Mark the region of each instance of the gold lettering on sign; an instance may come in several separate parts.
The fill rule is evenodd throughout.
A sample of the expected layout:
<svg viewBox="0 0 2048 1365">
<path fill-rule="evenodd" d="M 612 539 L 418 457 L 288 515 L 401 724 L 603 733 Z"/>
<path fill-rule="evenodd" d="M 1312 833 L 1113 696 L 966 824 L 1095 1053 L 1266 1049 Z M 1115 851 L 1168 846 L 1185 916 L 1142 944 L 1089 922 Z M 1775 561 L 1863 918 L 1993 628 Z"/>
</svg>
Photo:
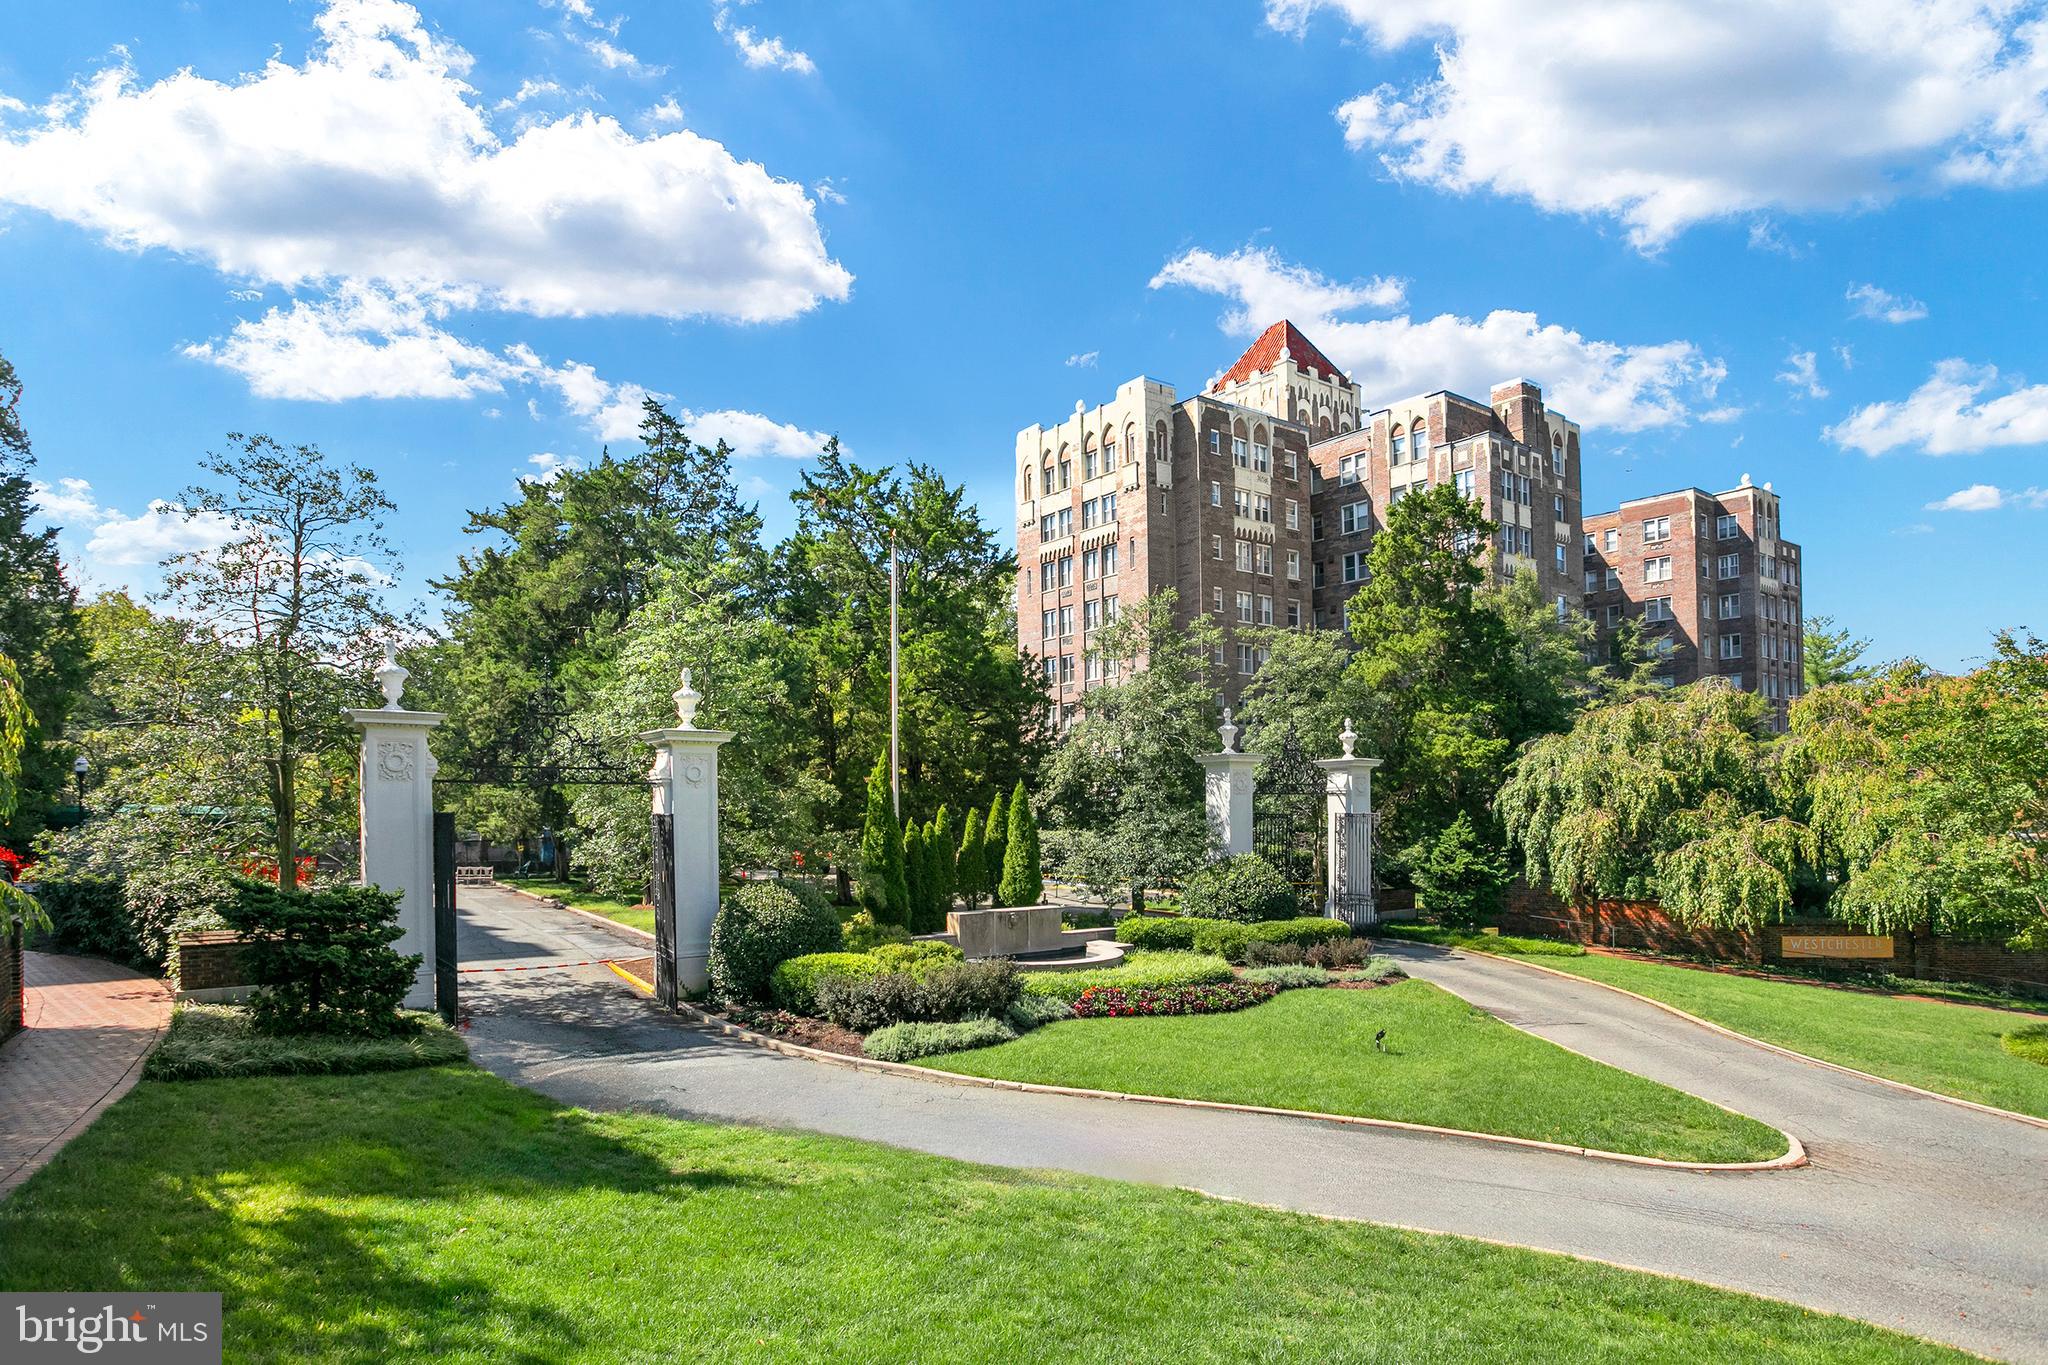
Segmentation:
<svg viewBox="0 0 2048 1365">
<path fill-rule="evenodd" d="M 1895 954 L 1891 936 L 1819 934 L 1785 934 L 1780 943 L 1780 957 L 1787 958 L 1889 959 Z"/>
</svg>

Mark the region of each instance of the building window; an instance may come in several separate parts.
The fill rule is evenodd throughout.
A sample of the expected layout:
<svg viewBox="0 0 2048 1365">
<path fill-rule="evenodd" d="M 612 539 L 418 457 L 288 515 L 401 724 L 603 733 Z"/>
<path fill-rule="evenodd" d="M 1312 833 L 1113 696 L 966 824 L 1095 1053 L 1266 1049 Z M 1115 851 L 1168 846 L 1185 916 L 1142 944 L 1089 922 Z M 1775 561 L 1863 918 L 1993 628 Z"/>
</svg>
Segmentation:
<svg viewBox="0 0 2048 1365">
<path fill-rule="evenodd" d="M 1112 472 L 1116 468 L 1117 460 L 1117 442 L 1113 436 L 1106 439 L 1102 451 L 1102 469 L 1105 474 Z"/>
<path fill-rule="evenodd" d="M 1352 455 L 1344 455 L 1339 459 L 1339 484 L 1350 484 L 1359 482 L 1362 476 L 1362 462 Z"/>
<path fill-rule="evenodd" d="M 1072 581 L 1073 561 L 1072 553 L 1059 556 L 1057 562 L 1057 579 L 1059 587 L 1064 588 L 1071 586 Z"/>
<path fill-rule="evenodd" d="M 1260 594 L 1257 600 L 1258 624 L 1270 627 L 1273 623 L 1273 605 L 1272 598 L 1268 595 Z"/>
<path fill-rule="evenodd" d="M 1740 554 L 1727 554 L 1719 557 L 1718 566 L 1718 578 L 1723 579 L 1730 579 L 1740 577 Z"/>
<path fill-rule="evenodd" d="M 1269 447 L 1263 443 L 1254 443 L 1252 447 L 1252 469 L 1261 472 L 1266 472 L 1270 470 L 1271 464 Z"/>
<path fill-rule="evenodd" d="M 1232 442 L 1232 452 L 1235 463 L 1240 467 L 1249 467 L 1250 463 L 1249 443 L 1243 438 L 1233 437 Z"/>
<path fill-rule="evenodd" d="M 1074 621 L 1074 610 L 1072 605 L 1059 607 L 1059 633 L 1062 638 L 1069 638 L 1073 635 Z"/>
<path fill-rule="evenodd" d="M 1353 552 L 1344 555 L 1342 561 L 1342 582 L 1349 583 L 1361 581 L 1366 577 L 1366 557 L 1363 553 Z"/>
<path fill-rule="evenodd" d="M 1313 589 L 1322 589 L 1325 585 L 1325 568 L 1322 562 L 1318 561 L 1313 564 L 1312 585 Z"/>
<path fill-rule="evenodd" d="M 1741 613 L 1741 594 L 1722 594 L 1719 599 L 1719 617 L 1724 620 L 1738 618 Z"/>
<path fill-rule="evenodd" d="M 1300 581 L 1300 557 L 1298 551 L 1290 549 L 1286 553 L 1286 560 L 1287 578 L 1291 581 Z"/>
<path fill-rule="evenodd" d="M 1239 592 L 1236 596 L 1237 618 L 1240 623 L 1250 624 L 1253 620 L 1253 595 L 1248 592 Z"/>
<path fill-rule="evenodd" d="M 1285 468 L 1287 476 L 1291 480 L 1298 479 L 1298 458 L 1296 452 L 1290 449 L 1284 452 Z"/>
<path fill-rule="evenodd" d="M 1212 559 L 1219 561 L 1223 560 L 1222 536 L 1212 536 Z"/>
<path fill-rule="evenodd" d="M 1596 548 L 1595 539 L 1592 533 L 1585 533 L 1583 541 L 1583 552 L 1589 556 L 1596 553 Z"/>
<path fill-rule="evenodd" d="M 1461 497 L 1469 500 L 1475 497 L 1475 473 L 1470 468 L 1456 471 L 1453 476 L 1455 488 Z"/>
<path fill-rule="evenodd" d="M 1273 547 L 1269 545 L 1259 545 L 1257 549 L 1257 572 L 1262 575 L 1270 577 L 1274 570 L 1274 562 Z"/>
<path fill-rule="evenodd" d="M 1302 623 L 1301 605 L 1299 599 L 1289 599 L 1287 610 L 1287 624 L 1289 628 L 1299 628 Z"/>
<path fill-rule="evenodd" d="M 1618 547 L 1618 531 L 1614 529 L 1608 529 L 1603 532 L 1603 549 L 1611 551 Z"/>
<path fill-rule="evenodd" d="M 1644 618 L 1648 623 L 1668 622 L 1674 619 L 1671 607 L 1671 597 L 1666 596 L 1646 599 L 1645 604 Z"/>
<path fill-rule="evenodd" d="M 1737 516 L 1730 514 L 1722 514 L 1717 517 L 1716 528 L 1717 539 L 1726 540 L 1736 538 L 1739 534 L 1739 522 Z"/>
<path fill-rule="evenodd" d="M 1590 568 L 1584 571 L 1584 590 L 1589 593 L 1598 590 L 1600 570 Z"/>
<path fill-rule="evenodd" d="M 1560 541 L 1555 544 L 1555 568 L 1560 574 L 1568 572 L 1567 551 L 1565 544 Z"/>
<path fill-rule="evenodd" d="M 1560 493 L 1553 496 L 1553 513 L 1555 521 L 1562 523 L 1565 519 L 1564 499 Z"/>
<path fill-rule="evenodd" d="M 1047 609 L 1041 612 L 1042 624 L 1042 640 L 1050 640 L 1054 638 L 1056 629 L 1056 610 Z"/>
<path fill-rule="evenodd" d="M 1609 629 L 1617 626 L 1621 618 L 1623 608 L 1618 604 L 1612 604 L 1605 607 L 1605 624 Z"/>
<path fill-rule="evenodd" d="M 1270 524 L 1272 520 L 1272 500 L 1270 496 L 1258 495 L 1254 499 L 1254 516 L 1256 520 Z"/>
<path fill-rule="evenodd" d="M 1359 501 L 1344 505 L 1340 511 L 1340 530 L 1342 534 L 1351 534 L 1365 530 L 1369 524 L 1369 501 Z"/>
<path fill-rule="evenodd" d="M 1670 516 L 1662 516 L 1643 520 L 1642 525 L 1642 541 L 1647 544 L 1664 541 L 1670 539 Z"/>
<path fill-rule="evenodd" d="M 1407 440 L 1406 435 L 1397 429 L 1390 438 L 1390 463 L 1398 464 L 1404 460 Z"/>
<path fill-rule="evenodd" d="M 1082 579 L 1084 583 L 1092 581 L 1099 576 L 1099 555 L 1097 550 L 1090 549 L 1083 552 L 1082 559 Z"/>
<path fill-rule="evenodd" d="M 1233 509 L 1236 516 L 1247 519 L 1251 513 L 1250 493 L 1242 489 L 1233 489 Z"/>
<path fill-rule="evenodd" d="M 1220 587 L 1215 587 L 1213 591 L 1213 611 L 1219 620 L 1223 619 L 1225 610 L 1224 603 L 1224 590 Z"/>
<path fill-rule="evenodd" d="M 1562 477 L 1564 473 L 1565 453 L 1561 441 L 1554 440 L 1552 454 L 1552 471 L 1554 475 Z"/>
<path fill-rule="evenodd" d="M 1605 570 L 1604 585 L 1607 590 L 1614 590 L 1620 587 L 1620 577 L 1618 569 L 1610 567 Z"/>
<path fill-rule="evenodd" d="M 1286 526 L 1289 531 L 1299 531 L 1299 509 L 1298 502 L 1293 499 L 1287 499 L 1285 506 Z"/>
<path fill-rule="evenodd" d="M 1219 508 L 1222 504 L 1222 495 L 1220 482 L 1212 480 L 1209 486 L 1210 492 L 1210 506 Z"/>
<path fill-rule="evenodd" d="M 1209 434 L 1209 448 L 1211 454 L 1221 454 L 1221 434 L 1219 430 L 1212 430 Z"/>
<path fill-rule="evenodd" d="M 1647 583 L 1668 582 L 1672 576 L 1672 561 L 1670 556 L 1662 556 L 1643 560 L 1643 581 Z"/>
<path fill-rule="evenodd" d="M 1097 477 L 1099 470 L 1099 459 L 1097 451 L 1092 447 L 1084 450 L 1083 463 L 1084 472 L 1083 476 L 1084 482 Z"/>
<path fill-rule="evenodd" d="M 1235 558 L 1236 568 L 1241 572 L 1251 572 L 1253 568 L 1253 547 L 1251 542 L 1240 539 L 1235 541 Z"/>
<path fill-rule="evenodd" d="M 1319 515 L 1314 515 L 1312 519 L 1312 540 L 1319 541 L 1324 538 L 1323 518 Z"/>
<path fill-rule="evenodd" d="M 1113 577 L 1118 573 L 1119 543 L 1113 541 L 1102 548 L 1102 573 L 1105 578 Z"/>
</svg>

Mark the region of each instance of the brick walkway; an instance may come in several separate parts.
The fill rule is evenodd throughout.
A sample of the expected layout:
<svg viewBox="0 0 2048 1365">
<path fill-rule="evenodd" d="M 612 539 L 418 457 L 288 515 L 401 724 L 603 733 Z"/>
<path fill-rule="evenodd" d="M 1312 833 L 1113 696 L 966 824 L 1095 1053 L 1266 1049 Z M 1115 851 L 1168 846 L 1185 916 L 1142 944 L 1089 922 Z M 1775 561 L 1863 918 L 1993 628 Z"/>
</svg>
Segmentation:
<svg viewBox="0 0 2048 1365">
<path fill-rule="evenodd" d="M 0 1047 L 0 1199 L 25 1180 L 136 1082 L 145 1056 L 168 1024 L 172 999 L 164 983 L 99 959 L 25 952 L 26 1029 Z"/>
</svg>

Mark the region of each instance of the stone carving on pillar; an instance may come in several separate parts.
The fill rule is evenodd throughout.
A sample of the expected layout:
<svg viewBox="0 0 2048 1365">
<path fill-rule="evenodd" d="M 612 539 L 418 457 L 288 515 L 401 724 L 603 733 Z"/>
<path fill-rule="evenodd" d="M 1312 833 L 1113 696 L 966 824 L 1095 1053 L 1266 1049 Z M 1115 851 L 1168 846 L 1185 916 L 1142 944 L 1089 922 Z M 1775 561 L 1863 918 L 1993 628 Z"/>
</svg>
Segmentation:
<svg viewBox="0 0 2048 1365">
<path fill-rule="evenodd" d="M 373 672 L 386 703 L 380 708 L 347 708 L 345 712 L 361 736 L 359 771 L 360 863 L 363 881 L 399 895 L 398 922 L 402 932 L 394 947 L 400 954 L 419 954 L 423 961 L 403 1002 L 408 1009 L 433 1009 L 436 921 L 433 902 L 433 780 L 437 767 L 428 742 L 430 731 L 445 719 L 442 714 L 410 711 L 403 707 L 403 690 L 410 673 L 396 662 L 394 647 L 385 644 L 382 665 Z"/>
<path fill-rule="evenodd" d="M 673 913 L 673 952 L 657 958 L 657 997 L 673 998 L 663 986 L 677 993 L 702 990 L 708 982 L 707 962 L 711 926 L 718 909 L 720 859 L 719 852 L 717 767 L 719 748 L 734 737 L 733 732 L 697 728 L 695 718 L 704 696 L 692 685 L 691 670 L 683 668 L 675 693 L 676 727 L 643 732 L 637 737 L 657 749 L 649 780 L 654 784 L 653 815 L 667 818 L 670 832 L 673 874 L 673 907 L 656 906 L 657 918 Z"/>
<path fill-rule="evenodd" d="M 1326 771 L 1327 825 L 1328 846 L 1325 915 L 1356 925 L 1376 923 L 1373 874 L 1374 818 L 1371 797 L 1371 774 L 1382 760 L 1355 756 L 1354 749 L 1358 737 L 1348 716 L 1339 737 L 1343 756 L 1317 762 Z"/>
<path fill-rule="evenodd" d="M 1200 756 L 1205 772 L 1205 803 L 1211 836 L 1212 856 L 1227 857 L 1252 851 L 1254 773 L 1263 756 L 1238 751 L 1236 747 L 1240 732 L 1229 707 L 1225 707 L 1219 732 L 1222 746 L 1218 753 Z"/>
</svg>

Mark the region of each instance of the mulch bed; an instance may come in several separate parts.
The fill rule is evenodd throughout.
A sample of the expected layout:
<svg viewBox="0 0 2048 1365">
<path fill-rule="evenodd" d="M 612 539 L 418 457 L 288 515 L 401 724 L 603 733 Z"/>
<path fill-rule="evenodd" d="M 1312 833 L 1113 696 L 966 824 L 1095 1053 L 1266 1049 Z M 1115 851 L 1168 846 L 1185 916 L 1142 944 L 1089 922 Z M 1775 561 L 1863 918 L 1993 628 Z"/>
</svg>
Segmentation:
<svg viewBox="0 0 2048 1365">
<path fill-rule="evenodd" d="M 1407 979 L 1405 976 L 1396 976 L 1389 979 L 1365 981 L 1334 981 L 1327 983 L 1325 989 L 1371 990 L 1391 985 Z"/>
<path fill-rule="evenodd" d="M 614 959 L 614 966 L 644 981 L 651 982 L 655 979 L 655 959 L 651 956 L 623 959 Z"/>
<path fill-rule="evenodd" d="M 851 1057 L 864 1057 L 862 1035 L 832 1023 L 779 1010 L 736 1009 L 724 1011 L 709 1011 L 713 1015 L 739 1026 L 789 1042 Z"/>
</svg>

